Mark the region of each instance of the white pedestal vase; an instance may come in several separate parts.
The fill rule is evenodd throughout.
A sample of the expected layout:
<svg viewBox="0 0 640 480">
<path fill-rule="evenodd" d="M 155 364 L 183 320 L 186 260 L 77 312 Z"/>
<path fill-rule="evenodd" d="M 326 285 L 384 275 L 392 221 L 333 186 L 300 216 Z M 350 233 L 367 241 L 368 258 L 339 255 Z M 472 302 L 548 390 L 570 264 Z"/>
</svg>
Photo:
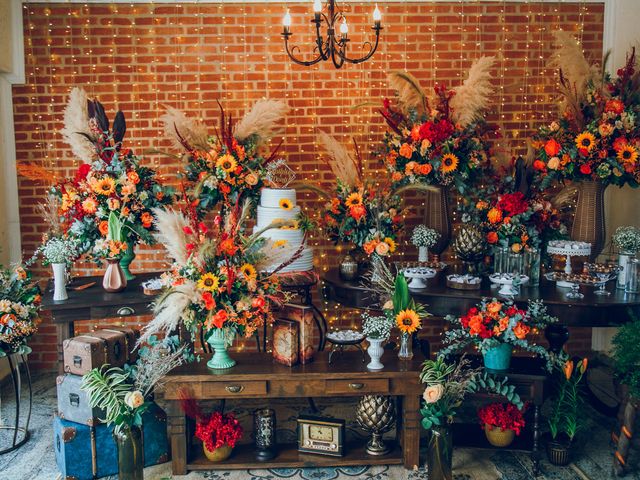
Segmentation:
<svg viewBox="0 0 640 480">
<path fill-rule="evenodd" d="M 428 247 L 422 246 L 421 245 L 418 249 L 418 261 L 421 262 L 428 262 Z"/>
<path fill-rule="evenodd" d="M 54 279 L 54 290 L 53 301 L 62 301 L 68 299 L 66 288 L 66 263 L 51 263 Z"/>
<path fill-rule="evenodd" d="M 630 261 L 635 255 L 629 252 L 620 252 L 618 260 L 618 264 L 623 268 L 619 273 L 617 279 L 617 289 L 625 289 L 627 281 L 627 277 L 628 265 Z"/>
<path fill-rule="evenodd" d="M 367 367 L 370 370 L 380 370 L 384 368 L 384 365 L 380 361 L 381 358 L 384 352 L 384 350 L 382 346 L 387 339 L 379 339 L 367 338 L 369 345 L 367 349 L 367 352 L 371 360 Z"/>
</svg>

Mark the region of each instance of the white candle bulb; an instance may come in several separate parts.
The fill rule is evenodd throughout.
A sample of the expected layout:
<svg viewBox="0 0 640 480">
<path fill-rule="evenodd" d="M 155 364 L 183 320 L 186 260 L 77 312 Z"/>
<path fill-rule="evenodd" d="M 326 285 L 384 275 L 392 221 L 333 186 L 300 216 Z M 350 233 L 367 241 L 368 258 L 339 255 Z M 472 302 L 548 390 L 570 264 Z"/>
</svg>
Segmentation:
<svg viewBox="0 0 640 480">
<path fill-rule="evenodd" d="M 340 28 L 340 33 L 343 35 L 347 35 L 348 33 L 348 26 L 345 18 L 344 17 L 341 25 Z"/>
<path fill-rule="evenodd" d="M 313 8 L 315 13 L 320 13 L 322 9 L 322 4 L 321 0 L 314 0 L 313 4 Z"/>
<path fill-rule="evenodd" d="M 287 11 L 283 19 L 283 26 L 288 27 L 292 26 L 291 25 L 291 21 L 292 21 L 289 9 L 287 9 Z"/>
<path fill-rule="evenodd" d="M 380 22 L 381 20 L 381 12 L 376 4 L 373 14 L 373 20 L 377 22 Z"/>
</svg>

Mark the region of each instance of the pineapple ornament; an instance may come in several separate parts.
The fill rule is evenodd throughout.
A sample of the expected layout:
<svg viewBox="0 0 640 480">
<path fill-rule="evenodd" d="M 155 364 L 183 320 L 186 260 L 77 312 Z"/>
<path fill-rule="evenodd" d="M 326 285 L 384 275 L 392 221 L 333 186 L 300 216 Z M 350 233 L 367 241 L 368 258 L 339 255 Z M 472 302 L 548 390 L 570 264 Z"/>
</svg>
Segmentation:
<svg viewBox="0 0 640 480">
<path fill-rule="evenodd" d="M 371 436 L 366 446 L 366 453 L 373 456 L 380 456 L 388 454 L 390 450 L 383 440 L 383 433 L 390 431 L 395 424 L 395 407 L 391 397 L 379 395 L 366 395 L 361 398 L 356 408 L 356 421 L 361 428 L 371 434 Z"/>
<path fill-rule="evenodd" d="M 468 273 L 475 273 L 477 263 L 483 259 L 487 248 L 485 237 L 480 227 L 474 224 L 465 224 L 460 227 L 457 235 L 452 244 L 452 250 L 467 266 Z"/>
</svg>

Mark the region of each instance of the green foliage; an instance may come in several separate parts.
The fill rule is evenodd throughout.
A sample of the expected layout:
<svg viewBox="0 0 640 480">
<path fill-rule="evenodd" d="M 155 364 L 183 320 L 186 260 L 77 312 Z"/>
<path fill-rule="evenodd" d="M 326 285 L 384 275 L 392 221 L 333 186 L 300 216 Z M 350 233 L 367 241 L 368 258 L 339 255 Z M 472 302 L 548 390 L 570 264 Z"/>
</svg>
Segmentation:
<svg viewBox="0 0 640 480">
<path fill-rule="evenodd" d="M 632 321 L 621 326 L 612 341 L 613 345 L 613 355 L 615 372 L 620 381 L 629 388 L 630 395 L 636 398 L 640 398 L 640 375 L 637 371 L 640 364 L 640 320 L 631 313 Z"/>
<path fill-rule="evenodd" d="M 112 210 L 108 218 L 108 235 L 106 239 L 116 241 L 122 241 L 122 224 L 117 214 Z"/>
<path fill-rule="evenodd" d="M 398 315 L 397 314 L 401 311 L 407 309 L 410 303 L 410 296 L 408 287 L 408 283 L 403 275 L 400 274 L 396 276 L 395 283 L 395 287 L 393 297 L 394 314 Z"/>
<path fill-rule="evenodd" d="M 566 434 L 569 439 L 572 440 L 580 427 L 580 417 L 579 413 L 583 403 L 581 386 L 580 383 L 583 377 L 587 367 L 587 358 L 578 362 L 574 369 L 574 363 L 570 360 L 566 361 L 563 367 L 557 366 L 553 376 L 555 383 L 555 393 L 552 399 L 552 410 L 547 420 L 551 435 L 555 439 L 558 435 L 562 433 Z"/>
<path fill-rule="evenodd" d="M 483 372 L 470 381 L 469 391 L 473 393 L 481 391 L 503 396 L 511 403 L 515 405 L 518 409 L 523 410 L 524 405 L 521 399 L 515 390 L 515 386 L 508 383 L 508 377 L 504 377 L 500 378 L 494 375 L 491 375 L 486 372 Z"/>
</svg>

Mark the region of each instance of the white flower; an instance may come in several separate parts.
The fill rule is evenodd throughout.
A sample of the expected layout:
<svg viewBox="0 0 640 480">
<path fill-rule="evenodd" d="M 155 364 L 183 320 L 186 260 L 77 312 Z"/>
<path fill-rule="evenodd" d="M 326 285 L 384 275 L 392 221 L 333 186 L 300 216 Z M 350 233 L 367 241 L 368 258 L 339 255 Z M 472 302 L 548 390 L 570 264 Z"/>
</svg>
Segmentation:
<svg viewBox="0 0 640 480">
<path fill-rule="evenodd" d="M 141 406 L 144 402 L 144 398 L 141 392 L 136 390 L 137 391 L 128 392 L 125 396 L 124 400 L 125 404 L 131 408 L 131 409 L 135 409 Z"/>
<path fill-rule="evenodd" d="M 366 312 L 361 314 L 363 321 L 363 333 L 366 337 L 374 339 L 386 339 L 388 338 L 393 327 L 393 319 L 386 316 L 371 316 Z"/>
<path fill-rule="evenodd" d="M 426 403 L 429 404 L 435 403 L 441 399 L 443 395 L 444 391 L 444 386 L 441 384 L 434 384 L 436 385 L 431 385 L 426 388 L 423 394 L 423 398 Z"/>
<path fill-rule="evenodd" d="M 418 225 L 413 231 L 412 235 L 411 240 L 414 245 L 418 247 L 422 246 L 430 248 L 439 240 L 440 234 L 435 230 L 424 225 Z"/>
<path fill-rule="evenodd" d="M 6 299 L 2 299 L 1 301 L 0 299 L 0 313 L 7 313 L 11 311 L 12 302 Z"/>
</svg>

